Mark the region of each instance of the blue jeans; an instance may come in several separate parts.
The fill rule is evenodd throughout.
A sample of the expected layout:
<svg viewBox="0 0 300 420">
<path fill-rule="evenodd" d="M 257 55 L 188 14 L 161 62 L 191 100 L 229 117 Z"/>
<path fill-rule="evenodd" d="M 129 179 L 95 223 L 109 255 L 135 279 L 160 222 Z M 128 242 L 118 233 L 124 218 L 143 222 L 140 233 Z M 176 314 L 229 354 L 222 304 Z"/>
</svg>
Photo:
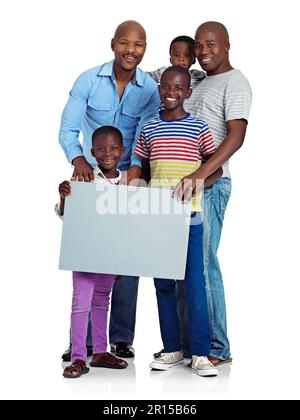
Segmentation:
<svg viewBox="0 0 300 420">
<path fill-rule="evenodd" d="M 159 279 L 154 280 L 156 291 L 161 335 L 165 352 L 173 352 L 181 350 L 180 335 L 180 328 L 177 310 L 176 283 L 181 283 L 185 290 L 187 301 L 187 317 L 189 328 L 189 346 L 192 355 L 205 356 L 209 355 L 211 344 L 211 339 L 206 296 L 203 261 L 203 224 L 190 225 L 190 228 L 185 279 L 182 281 Z"/>
<path fill-rule="evenodd" d="M 225 212 L 231 192 L 231 180 L 228 178 L 221 178 L 211 186 L 205 189 L 204 194 L 204 209 L 203 232 L 204 269 L 208 307 L 212 338 L 211 349 L 209 354 L 214 357 L 224 360 L 230 356 L 230 346 L 227 334 L 226 312 L 225 297 L 222 276 L 217 256 L 217 251 L 219 246 Z M 181 345 L 185 353 L 189 353 L 188 330 L 187 324 L 185 297 L 185 292 L 180 282 L 177 282 L 178 310 L 181 332 Z"/>
<path fill-rule="evenodd" d="M 111 301 L 111 309 L 109 331 L 109 339 L 110 343 L 121 342 L 125 342 L 131 344 L 133 343 L 136 317 L 136 310 L 138 291 L 138 286 L 139 278 L 131 276 L 117 276 L 113 289 Z"/>
</svg>

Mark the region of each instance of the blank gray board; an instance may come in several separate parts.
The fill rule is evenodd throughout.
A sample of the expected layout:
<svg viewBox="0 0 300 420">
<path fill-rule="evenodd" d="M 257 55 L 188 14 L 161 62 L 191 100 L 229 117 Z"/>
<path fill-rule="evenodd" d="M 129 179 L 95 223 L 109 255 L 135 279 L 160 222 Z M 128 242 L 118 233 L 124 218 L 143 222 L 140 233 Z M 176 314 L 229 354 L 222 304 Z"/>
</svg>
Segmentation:
<svg viewBox="0 0 300 420">
<path fill-rule="evenodd" d="M 136 276 L 154 277 L 172 279 L 184 279 L 186 262 L 191 204 L 184 204 L 172 198 L 172 190 L 163 188 L 150 188 L 79 182 L 71 182 L 72 194 L 66 198 L 62 235 L 59 268 L 65 270 Z"/>
</svg>

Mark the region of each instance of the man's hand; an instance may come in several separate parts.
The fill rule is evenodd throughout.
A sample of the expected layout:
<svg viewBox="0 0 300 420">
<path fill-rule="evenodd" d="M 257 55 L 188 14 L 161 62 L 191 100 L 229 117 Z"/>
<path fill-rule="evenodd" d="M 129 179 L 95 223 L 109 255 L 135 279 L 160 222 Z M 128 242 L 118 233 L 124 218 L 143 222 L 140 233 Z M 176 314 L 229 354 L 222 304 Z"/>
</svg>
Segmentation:
<svg viewBox="0 0 300 420">
<path fill-rule="evenodd" d="M 191 199 L 193 197 L 202 191 L 204 186 L 204 179 L 201 179 L 197 178 L 197 172 L 195 172 L 185 177 L 177 184 L 173 193 L 173 197 L 185 203 L 188 203 Z"/>
<path fill-rule="evenodd" d="M 94 175 L 92 166 L 91 166 L 83 156 L 79 156 L 72 161 L 72 163 L 74 166 L 74 171 L 71 180 L 74 181 L 78 180 L 79 181 L 92 182 L 94 179 Z"/>
<path fill-rule="evenodd" d="M 133 165 L 133 166 L 129 168 L 129 169 L 126 173 L 122 178 L 120 185 L 140 185 L 140 178 L 142 174 L 142 169 L 137 165 Z"/>
</svg>

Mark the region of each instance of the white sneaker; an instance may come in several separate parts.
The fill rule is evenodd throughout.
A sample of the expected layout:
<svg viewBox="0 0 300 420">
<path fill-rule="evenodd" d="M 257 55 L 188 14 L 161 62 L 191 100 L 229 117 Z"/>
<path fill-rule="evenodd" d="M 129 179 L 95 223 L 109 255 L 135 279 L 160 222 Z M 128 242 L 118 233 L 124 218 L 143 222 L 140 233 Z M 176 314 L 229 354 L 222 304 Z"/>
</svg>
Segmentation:
<svg viewBox="0 0 300 420">
<path fill-rule="evenodd" d="M 192 356 L 192 368 L 201 376 L 216 376 L 218 375 L 218 371 L 208 359 L 206 356 Z"/>
<path fill-rule="evenodd" d="M 184 359 L 182 353 L 178 351 L 176 352 L 164 353 L 163 352 L 159 358 L 155 358 L 150 365 L 151 369 L 164 370 L 162 371 L 167 370 L 172 367 L 177 365 L 180 364 L 184 363 Z"/>
</svg>

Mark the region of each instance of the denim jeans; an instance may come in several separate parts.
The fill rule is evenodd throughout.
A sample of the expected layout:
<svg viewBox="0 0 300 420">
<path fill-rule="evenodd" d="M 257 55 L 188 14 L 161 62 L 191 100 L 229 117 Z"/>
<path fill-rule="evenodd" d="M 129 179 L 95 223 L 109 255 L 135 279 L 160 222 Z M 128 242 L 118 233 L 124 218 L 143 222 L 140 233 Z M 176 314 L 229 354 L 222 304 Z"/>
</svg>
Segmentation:
<svg viewBox="0 0 300 420">
<path fill-rule="evenodd" d="M 121 342 L 125 342 L 131 344 L 133 343 L 136 317 L 136 310 L 138 291 L 138 286 L 139 278 L 131 276 L 117 276 L 113 289 L 111 301 L 111 308 L 109 332 L 110 343 Z"/>
<path fill-rule="evenodd" d="M 186 293 L 187 307 L 187 317 L 189 328 L 189 346 L 192 355 L 205 356 L 209 355 L 211 344 L 211 340 L 204 275 L 203 258 L 203 224 L 191 224 L 190 228 L 186 268 L 185 279 L 182 281 L 159 279 L 154 280 L 156 292 L 159 316 L 160 328 L 165 352 L 173 352 L 181 350 L 180 335 L 180 326 L 177 312 L 176 283 L 181 283 Z"/>
<path fill-rule="evenodd" d="M 218 358 L 224 360 L 230 356 L 230 346 L 227 334 L 227 327 L 225 297 L 222 276 L 217 256 L 217 251 L 219 246 L 225 212 L 231 192 L 231 179 L 222 177 L 204 191 L 204 209 L 203 232 L 204 269 L 208 307 L 212 338 L 210 355 Z M 181 283 L 177 282 L 176 288 L 178 300 L 178 304 L 177 308 L 180 322 L 181 334 L 181 347 L 185 353 L 190 353 L 189 346 L 186 308 L 185 297 L 185 292 Z"/>
</svg>

